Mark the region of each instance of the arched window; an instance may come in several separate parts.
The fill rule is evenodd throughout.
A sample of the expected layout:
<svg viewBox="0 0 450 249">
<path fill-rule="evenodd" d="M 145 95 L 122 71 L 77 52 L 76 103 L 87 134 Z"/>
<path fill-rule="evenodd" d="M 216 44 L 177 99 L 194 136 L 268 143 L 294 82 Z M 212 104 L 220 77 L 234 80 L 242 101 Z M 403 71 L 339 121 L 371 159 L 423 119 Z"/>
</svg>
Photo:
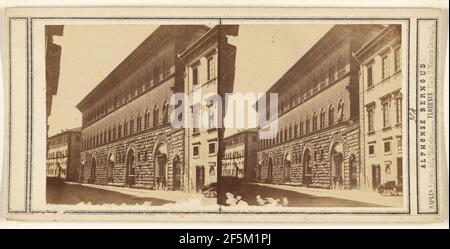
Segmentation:
<svg viewBox="0 0 450 249">
<path fill-rule="evenodd" d="M 103 133 L 103 143 L 107 143 L 107 130 L 106 127 Z"/>
<path fill-rule="evenodd" d="M 123 124 L 119 123 L 118 128 L 117 132 L 118 130 L 118 138 L 120 139 L 122 136 L 122 125 Z"/>
<path fill-rule="evenodd" d="M 320 114 L 320 129 L 326 128 L 325 127 L 325 110 L 323 109 L 321 109 Z"/>
<path fill-rule="evenodd" d="M 290 125 L 289 128 L 289 133 L 288 138 L 289 140 L 293 138 L 292 135 L 292 125 Z"/>
<path fill-rule="evenodd" d="M 108 132 L 108 142 L 112 141 L 111 140 L 112 132 L 111 131 L 111 127 L 109 127 Z"/>
<path fill-rule="evenodd" d="M 130 119 L 129 130 L 129 134 L 133 134 L 134 132 L 134 125 L 135 121 L 133 116 L 131 116 Z"/>
<path fill-rule="evenodd" d="M 127 120 L 125 120 L 123 126 L 123 135 L 126 136 L 128 135 L 128 124 Z"/>
<path fill-rule="evenodd" d="M 317 114 L 315 111 L 313 114 L 313 131 L 317 131 L 318 127 L 318 119 Z"/>
<path fill-rule="evenodd" d="M 345 62 L 343 58 L 341 57 L 343 56 L 339 57 L 338 62 L 338 77 L 340 77 L 344 75 L 346 70 L 345 69 Z"/>
<path fill-rule="evenodd" d="M 337 121 L 338 123 L 342 123 L 344 119 L 344 102 L 341 100 L 340 99 L 338 106 L 338 110 Z"/>
<path fill-rule="evenodd" d="M 331 105 L 329 106 L 328 117 L 328 126 L 333 126 L 334 124 L 334 109 L 333 105 Z"/>
<path fill-rule="evenodd" d="M 299 124 L 295 123 L 294 128 L 294 137 L 297 138 L 298 136 L 298 125 Z"/>
<path fill-rule="evenodd" d="M 334 82 L 335 78 L 335 66 L 333 65 L 331 65 L 329 71 L 329 83 L 330 83 Z"/>
<path fill-rule="evenodd" d="M 304 134 L 304 123 L 302 119 L 300 122 L 299 128 L 299 132 L 300 136 L 303 136 Z"/>
<path fill-rule="evenodd" d="M 308 134 L 310 131 L 310 119 L 308 115 L 306 118 L 306 119 L 305 123 L 307 124 L 305 124 L 306 128 L 305 134 Z"/>
<path fill-rule="evenodd" d="M 148 129 L 150 124 L 150 113 L 148 109 L 145 111 L 144 124 L 144 129 Z"/>
<path fill-rule="evenodd" d="M 159 109 L 157 105 L 156 104 L 153 110 L 153 127 L 158 126 L 159 124 Z"/>
<path fill-rule="evenodd" d="M 141 115 L 142 114 L 138 113 L 136 121 L 137 123 L 137 132 L 140 132 L 142 129 L 142 120 Z"/>
<path fill-rule="evenodd" d="M 284 141 L 287 141 L 288 139 L 288 131 L 286 127 L 284 129 Z"/>
<path fill-rule="evenodd" d="M 117 131 L 116 124 L 114 124 L 113 128 L 113 132 L 112 139 L 115 140 L 116 140 L 117 136 L 116 138 L 117 133 L 116 129 Z"/>
<path fill-rule="evenodd" d="M 163 122 L 162 120 L 163 124 L 164 124 L 168 122 L 168 113 L 169 105 L 167 101 L 165 101 L 163 105 Z"/>
</svg>

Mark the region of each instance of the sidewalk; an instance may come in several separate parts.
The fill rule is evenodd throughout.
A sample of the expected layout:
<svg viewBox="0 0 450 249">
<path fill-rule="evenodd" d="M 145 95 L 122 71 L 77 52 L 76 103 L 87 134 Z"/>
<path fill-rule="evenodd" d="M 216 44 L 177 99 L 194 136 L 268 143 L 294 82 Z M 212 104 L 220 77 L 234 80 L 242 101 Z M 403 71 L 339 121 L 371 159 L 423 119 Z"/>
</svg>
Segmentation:
<svg viewBox="0 0 450 249">
<path fill-rule="evenodd" d="M 329 197 L 348 200 L 355 201 L 370 203 L 378 205 L 394 207 L 403 207 L 403 196 L 385 196 L 380 194 L 376 192 L 355 190 L 335 190 L 331 189 L 309 188 L 297 186 L 287 185 L 266 184 L 262 183 L 252 183 L 252 184 L 269 187 L 285 190 L 292 191 L 303 194 L 324 197 Z"/>
<path fill-rule="evenodd" d="M 167 191 L 159 190 L 137 189 L 124 187 L 112 186 L 101 185 L 89 184 L 80 184 L 78 185 L 110 191 L 137 197 L 144 198 L 153 198 L 175 202 L 192 200 L 193 199 L 200 199 L 203 204 L 208 205 L 212 204 L 216 204 L 216 198 L 207 198 L 203 197 L 200 193 L 190 193 L 179 191 Z M 68 183 L 71 184 L 77 184 L 75 183 Z"/>
</svg>

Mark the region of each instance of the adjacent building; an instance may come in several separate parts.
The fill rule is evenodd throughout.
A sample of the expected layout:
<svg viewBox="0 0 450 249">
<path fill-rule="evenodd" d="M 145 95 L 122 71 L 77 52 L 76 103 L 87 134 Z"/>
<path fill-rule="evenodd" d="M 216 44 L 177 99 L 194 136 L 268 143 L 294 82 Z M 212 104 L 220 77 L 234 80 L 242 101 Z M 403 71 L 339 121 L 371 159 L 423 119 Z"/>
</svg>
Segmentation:
<svg viewBox="0 0 450 249">
<path fill-rule="evenodd" d="M 189 108 L 188 113 L 187 145 L 185 150 L 189 152 L 189 185 L 192 190 L 199 191 L 206 185 L 217 182 L 220 172 L 221 154 L 223 154 L 223 144 L 218 142 L 223 138 L 222 120 L 224 115 L 224 108 L 222 101 L 224 94 L 233 91 L 235 69 L 236 47 L 228 43 L 228 35 L 237 35 L 238 29 L 238 25 L 217 25 L 209 31 L 179 55 L 186 67 L 185 90 L 187 95 Z"/>
<path fill-rule="evenodd" d="M 241 180 L 250 181 L 254 181 L 256 176 L 256 162 L 258 139 L 258 133 L 256 129 L 248 129 L 229 136 L 223 140 L 225 150 L 222 162 L 222 177 L 232 177 Z"/>
<path fill-rule="evenodd" d="M 81 128 L 76 128 L 74 129 L 66 130 L 47 139 L 47 147 L 46 172 L 47 178 L 55 179 L 64 181 L 77 182 L 78 179 L 80 159 L 81 139 Z"/>
<path fill-rule="evenodd" d="M 359 75 L 360 65 L 357 60 L 353 57 L 353 53 L 359 50 L 368 37 L 373 37 L 383 29 L 384 25 L 335 25 L 280 78 L 267 92 L 272 93 L 278 93 L 278 133 L 273 139 L 260 139 L 257 156 L 257 180 L 261 182 L 281 184 L 289 184 L 320 188 L 347 189 L 359 188 L 361 180 L 360 131 L 359 127 L 360 105 Z M 268 124 L 259 129 L 264 129 Z"/>
<path fill-rule="evenodd" d="M 401 45 L 401 25 L 389 25 L 381 32 L 369 40 L 355 53 L 355 57 L 360 63 L 360 109 L 361 153 L 363 177 L 362 184 L 366 189 L 376 189 L 379 185 L 389 181 L 394 181 L 398 184 L 403 184 L 403 160 L 402 156 L 403 146 L 402 134 L 403 112 Z"/>
<path fill-rule="evenodd" d="M 161 25 L 147 38 L 78 104 L 77 108 L 82 112 L 82 146 L 80 172 L 80 182 L 87 183 L 164 190 L 179 190 L 186 191 L 190 190 L 189 186 L 187 162 L 189 159 L 186 153 L 186 140 L 187 132 L 182 128 L 172 128 L 169 119 L 169 115 L 174 107 L 169 104 L 171 96 L 175 93 L 184 91 L 185 66 L 178 56 L 192 44 L 200 39 L 210 28 L 202 25 Z"/>
</svg>

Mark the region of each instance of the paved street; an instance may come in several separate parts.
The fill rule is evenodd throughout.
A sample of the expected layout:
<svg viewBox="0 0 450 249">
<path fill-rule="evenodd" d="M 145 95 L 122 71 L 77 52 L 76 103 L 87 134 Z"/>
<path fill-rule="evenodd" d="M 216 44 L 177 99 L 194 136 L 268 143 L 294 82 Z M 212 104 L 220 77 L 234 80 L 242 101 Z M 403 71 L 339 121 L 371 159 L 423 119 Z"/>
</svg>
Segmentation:
<svg viewBox="0 0 450 249">
<path fill-rule="evenodd" d="M 91 203 L 95 205 L 102 204 L 113 204 L 120 205 L 124 203 L 129 205 L 142 204 L 145 202 L 151 202 L 151 205 L 162 205 L 168 203 L 174 203 L 174 201 L 148 197 L 143 197 L 121 193 L 113 191 L 75 184 L 69 184 L 52 181 L 47 182 L 47 189 L 46 196 L 48 204 L 70 204 L 68 205 L 83 203 Z"/>
<path fill-rule="evenodd" d="M 222 181 L 224 191 L 220 194 L 225 195 L 227 191 L 233 194 L 242 196 L 242 200 L 246 201 L 250 205 L 257 205 L 256 196 L 260 194 L 261 198 L 268 198 L 281 199 L 285 197 L 289 200 L 288 206 L 291 207 L 382 207 L 383 205 L 374 204 L 374 203 L 351 200 L 325 196 L 301 193 L 296 191 L 284 189 L 276 187 L 238 182 L 229 179 Z"/>
</svg>

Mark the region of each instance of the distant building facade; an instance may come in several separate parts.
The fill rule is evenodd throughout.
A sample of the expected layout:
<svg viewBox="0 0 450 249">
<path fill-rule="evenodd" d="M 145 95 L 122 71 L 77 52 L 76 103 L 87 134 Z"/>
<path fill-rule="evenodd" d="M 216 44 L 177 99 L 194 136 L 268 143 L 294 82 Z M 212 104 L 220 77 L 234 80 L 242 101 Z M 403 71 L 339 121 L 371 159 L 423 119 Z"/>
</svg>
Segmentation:
<svg viewBox="0 0 450 249">
<path fill-rule="evenodd" d="M 220 142 L 221 131 L 223 134 L 223 129 L 219 129 L 222 118 L 221 116 L 223 108 L 221 98 L 217 98 L 227 92 L 232 92 L 234 77 L 234 65 L 236 53 L 236 48 L 228 43 L 227 35 L 237 35 L 238 30 L 238 26 L 232 25 L 217 25 L 209 31 L 181 54 L 180 57 L 186 66 L 185 90 L 189 101 L 189 124 L 186 151 L 189 151 L 189 169 L 190 187 L 192 190 L 199 191 L 206 185 L 217 182 L 219 174 L 219 154 L 223 149 Z"/>
<path fill-rule="evenodd" d="M 76 129 L 67 130 L 48 138 L 47 141 L 47 147 L 46 172 L 47 178 L 52 178 L 65 181 L 78 182 L 78 173 L 80 162 L 81 136 L 80 128 L 74 128 Z"/>
<path fill-rule="evenodd" d="M 256 158 L 258 142 L 258 133 L 256 129 L 249 130 L 245 130 L 227 137 L 223 141 L 225 148 L 225 150 L 222 162 L 222 177 L 232 177 L 236 178 L 240 180 L 250 181 L 254 181 L 256 176 Z"/>
<path fill-rule="evenodd" d="M 184 91 L 185 66 L 177 56 L 208 31 L 208 27 L 201 25 L 161 25 L 147 38 L 94 89 L 76 106 L 82 113 L 83 120 L 82 133 L 82 147 L 80 172 L 80 181 L 86 183 L 164 190 L 177 190 L 188 191 L 188 171 L 187 166 L 188 156 L 185 152 L 186 131 L 182 128 L 176 129 L 170 126 L 169 115 L 174 107 L 168 103 L 174 93 Z"/>
<path fill-rule="evenodd" d="M 267 93 L 278 93 L 278 131 L 276 137 L 272 139 L 261 139 L 258 146 L 257 163 L 257 180 L 261 182 L 280 184 L 289 184 L 320 188 L 347 189 L 359 188 L 361 179 L 361 168 L 359 130 L 359 64 L 351 53 L 359 50 L 368 37 L 373 36 L 382 30 L 383 25 L 335 25 L 269 89 Z M 269 110 L 270 101 L 266 109 Z"/>
<path fill-rule="evenodd" d="M 402 75 L 401 52 L 401 25 L 389 25 L 377 35 L 368 41 L 360 50 L 355 53 L 355 57 L 361 62 L 360 79 L 360 107 L 361 145 L 361 157 L 363 161 L 363 185 L 368 189 L 376 189 L 379 185 L 389 181 L 394 181 L 398 184 L 403 184 L 403 160 L 402 156 L 403 146 L 402 131 L 403 111 Z"/>
</svg>

